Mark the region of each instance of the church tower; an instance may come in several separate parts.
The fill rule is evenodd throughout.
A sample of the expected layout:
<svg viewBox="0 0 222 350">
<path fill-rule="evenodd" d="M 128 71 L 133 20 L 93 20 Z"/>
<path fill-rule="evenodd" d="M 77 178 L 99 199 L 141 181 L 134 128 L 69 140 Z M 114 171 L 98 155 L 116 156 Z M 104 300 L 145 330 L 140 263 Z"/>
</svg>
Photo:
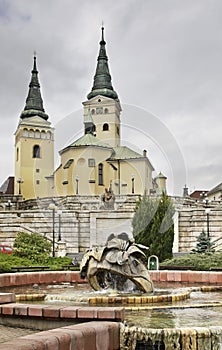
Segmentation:
<svg viewBox="0 0 222 350">
<path fill-rule="evenodd" d="M 48 195 L 48 184 L 46 177 L 51 175 L 54 170 L 54 130 L 48 120 L 48 116 L 45 112 L 43 105 L 38 77 L 38 73 L 36 61 L 36 57 L 34 54 L 34 62 L 31 74 L 31 81 L 29 85 L 29 91 L 24 110 L 22 111 L 17 129 L 15 133 L 15 194 L 21 194 L 23 198 L 27 199 L 34 198 L 43 197 Z"/>
<path fill-rule="evenodd" d="M 97 138 L 113 147 L 117 147 L 120 146 L 120 116 L 121 108 L 117 93 L 114 90 L 112 85 L 110 71 L 109 73 L 108 58 L 106 52 L 106 43 L 104 39 L 104 29 L 102 26 L 102 37 L 101 37 L 99 54 L 97 60 L 96 74 L 95 72 L 93 87 L 91 91 L 87 97 L 88 101 L 83 102 L 84 108 L 84 119 L 86 119 L 90 112 L 94 125 L 94 134 Z"/>
</svg>

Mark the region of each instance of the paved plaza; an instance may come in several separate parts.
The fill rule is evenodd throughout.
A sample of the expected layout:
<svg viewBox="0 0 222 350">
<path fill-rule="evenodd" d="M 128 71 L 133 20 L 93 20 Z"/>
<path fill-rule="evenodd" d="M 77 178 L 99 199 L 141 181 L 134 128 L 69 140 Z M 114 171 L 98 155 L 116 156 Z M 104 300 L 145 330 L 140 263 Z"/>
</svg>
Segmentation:
<svg viewBox="0 0 222 350">
<path fill-rule="evenodd" d="M 14 339 L 20 337 L 34 333 L 38 332 L 37 331 L 32 329 L 21 328 L 17 327 L 10 327 L 2 325 L 0 325 L 0 343 L 3 343 Z"/>
</svg>

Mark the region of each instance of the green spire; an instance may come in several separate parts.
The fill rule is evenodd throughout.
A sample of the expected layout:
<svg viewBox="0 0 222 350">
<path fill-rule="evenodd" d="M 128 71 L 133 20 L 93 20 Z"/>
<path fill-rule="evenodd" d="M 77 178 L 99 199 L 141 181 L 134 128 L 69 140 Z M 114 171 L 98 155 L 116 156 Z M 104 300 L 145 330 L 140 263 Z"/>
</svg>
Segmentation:
<svg viewBox="0 0 222 350">
<path fill-rule="evenodd" d="M 34 53 L 34 61 L 31 78 L 31 81 L 29 85 L 29 89 L 28 96 L 26 100 L 26 104 L 24 109 L 20 116 L 22 119 L 30 117 L 37 115 L 46 120 L 48 119 L 48 115 L 46 114 L 44 109 L 43 106 L 43 101 L 41 96 L 39 80 L 38 79 L 38 72 L 36 62 L 36 56 Z"/>
<path fill-rule="evenodd" d="M 111 76 L 109 72 L 108 62 L 108 58 L 106 54 L 106 50 L 105 47 L 106 43 L 104 39 L 104 27 L 102 27 L 102 37 L 100 43 L 100 48 L 99 55 L 97 61 L 97 65 L 96 72 L 94 78 L 94 82 L 92 90 L 88 95 L 87 98 L 90 99 L 96 96 L 101 95 L 111 98 L 115 99 L 119 99 L 117 94 L 113 89 L 111 80 Z"/>
</svg>

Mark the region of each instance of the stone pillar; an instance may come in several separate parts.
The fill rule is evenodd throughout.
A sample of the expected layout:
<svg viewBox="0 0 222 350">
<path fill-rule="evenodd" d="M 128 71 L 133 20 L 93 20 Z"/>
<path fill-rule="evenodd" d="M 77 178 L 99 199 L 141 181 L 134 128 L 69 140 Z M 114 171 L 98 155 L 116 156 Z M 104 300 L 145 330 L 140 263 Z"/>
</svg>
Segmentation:
<svg viewBox="0 0 222 350">
<path fill-rule="evenodd" d="M 173 217 L 174 223 L 174 234 L 173 249 L 172 248 L 173 253 L 178 253 L 179 251 L 179 215 L 178 211 L 175 211 L 175 213 Z"/>
</svg>

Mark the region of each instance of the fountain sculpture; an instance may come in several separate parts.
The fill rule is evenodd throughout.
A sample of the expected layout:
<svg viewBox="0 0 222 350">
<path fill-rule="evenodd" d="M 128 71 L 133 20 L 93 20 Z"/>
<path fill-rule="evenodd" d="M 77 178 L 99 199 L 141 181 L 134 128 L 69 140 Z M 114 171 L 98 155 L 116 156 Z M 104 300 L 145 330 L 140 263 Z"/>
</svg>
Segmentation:
<svg viewBox="0 0 222 350">
<path fill-rule="evenodd" d="M 86 277 L 94 290 L 98 290 L 111 289 L 119 292 L 123 292 L 131 290 L 147 293 L 153 292 L 153 284 L 151 280 L 149 272 L 144 263 L 146 256 L 141 249 L 149 249 L 141 244 L 136 244 L 130 239 L 126 233 L 122 233 L 117 235 L 111 234 L 108 238 L 105 246 L 97 246 L 92 248 L 85 253 L 80 266 L 80 275 L 82 279 Z"/>
</svg>

